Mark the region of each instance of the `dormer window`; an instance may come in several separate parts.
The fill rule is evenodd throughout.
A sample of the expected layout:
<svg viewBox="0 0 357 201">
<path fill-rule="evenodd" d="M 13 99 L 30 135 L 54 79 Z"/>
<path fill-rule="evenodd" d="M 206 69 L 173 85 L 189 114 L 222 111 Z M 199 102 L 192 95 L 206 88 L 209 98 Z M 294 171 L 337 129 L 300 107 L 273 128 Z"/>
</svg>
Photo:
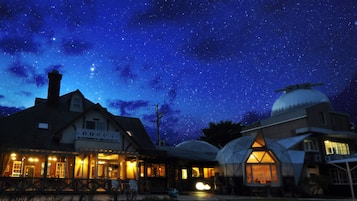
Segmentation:
<svg viewBox="0 0 357 201">
<path fill-rule="evenodd" d="M 83 112 L 83 104 L 82 97 L 80 97 L 80 96 L 76 94 L 72 96 L 71 101 L 70 107 L 70 111 L 79 112 Z"/>
</svg>

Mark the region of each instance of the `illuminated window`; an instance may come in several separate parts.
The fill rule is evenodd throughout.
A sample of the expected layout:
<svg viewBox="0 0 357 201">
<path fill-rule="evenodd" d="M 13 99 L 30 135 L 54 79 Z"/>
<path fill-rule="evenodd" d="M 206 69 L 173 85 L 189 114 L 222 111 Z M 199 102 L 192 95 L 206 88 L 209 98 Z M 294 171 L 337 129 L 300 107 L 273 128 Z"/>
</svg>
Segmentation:
<svg viewBox="0 0 357 201">
<path fill-rule="evenodd" d="M 203 168 L 204 179 L 205 178 L 210 178 L 214 176 L 214 168 Z"/>
<path fill-rule="evenodd" d="M 126 161 L 126 175 L 127 179 L 134 179 L 136 178 L 137 170 L 137 165 L 136 161 Z"/>
<path fill-rule="evenodd" d="M 188 177 L 187 169 L 182 169 L 181 171 L 182 175 L 182 179 L 187 179 Z"/>
<path fill-rule="evenodd" d="M 65 176 L 65 163 L 63 162 L 57 162 L 56 165 L 56 177 L 60 178 L 64 178 Z"/>
<path fill-rule="evenodd" d="M 147 173 L 148 176 L 151 177 L 165 177 L 166 175 L 165 168 L 165 164 L 148 164 Z"/>
<path fill-rule="evenodd" d="M 91 161 L 92 170 L 91 175 L 94 179 L 95 175 L 95 172 L 97 172 L 97 177 L 100 178 L 109 178 L 107 179 L 114 178 L 118 178 L 120 169 L 119 158 L 118 154 L 112 154 L 98 153 L 97 158 L 98 159 L 96 162 L 95 156 L 92 156 Z M 130 169 L 133 164 L 129 163 L 130 167 Z M 96 170 L 95 167 L 97 167 L 98 168 Z M 96 165 L 97 162 L 97 166 Z"/>
<path fill-rule="evenodd" d="M 13 161 L 12 173 L 12 177 L 19 177 L 21 174 L 21 161 Z"/>
<path fill-rule="evenodd" d="M 275 160 L 268 151 L 253 151 L 249 157 L 247 161 L 246 168 L 246 179 L 247 183 L 254 184 L 256 184 L 278 183 L 277 163 L 276 165 Z"/>
<path fill-rule="evenodd" d="M 45 162 L 42 162 L 41 165 L 41 176 L 45 175 L 44 174 L 45 168 Z M 51 163 L 52 162 L 48 162 L 47 165 L 47 176 L 49 176 L 50 175 Z"/>
<path fill-rule="evenodd" d="M 278 184 L 279 181 L 278 176 L 278 166 L 277 161 L 273 153 L 265 148 L 265 140 L 262 134 L 258 134 L 255 140 L 252 144 L 253 151 L 252 151 L 247 160 L 245 169 L 246 171 L 246 180 L 247 184 L 254 184 L 258 185 L 262 184 L 266 185 L 267 184 Z"/>
<path fill-rule="evenodd" d="M 201 176 L 200 171 L 201 170 L 197 167 L 192 167 L 192 177 L 200 177 Z"/>
<path fill-rule="evenodd" d="M 324 140 L 325 150 L 327 155 L 332 154 L 349 155 L 350 153 L 349 149 L 349 145 L 346 143 L 337 142 L 331 141 L 326 140 L 325 142 Z"/>
<path fill-rule="evenodd" d="M 140 168 L 139 170 L 140 172 L 140 177 L 144 177 L 145 175 L 145 168 L 144 163 L 140 163 L 140 167 L 139 165 Z"/>
<path fill-rule="evenodd" d="M 265 147 L 265 141 L 262 135 L 263 134 L 258 134 L 260 135 L 257 135 L 255 140 L 251 147 L 253 148 L 264 147 Z"/>
</svg>

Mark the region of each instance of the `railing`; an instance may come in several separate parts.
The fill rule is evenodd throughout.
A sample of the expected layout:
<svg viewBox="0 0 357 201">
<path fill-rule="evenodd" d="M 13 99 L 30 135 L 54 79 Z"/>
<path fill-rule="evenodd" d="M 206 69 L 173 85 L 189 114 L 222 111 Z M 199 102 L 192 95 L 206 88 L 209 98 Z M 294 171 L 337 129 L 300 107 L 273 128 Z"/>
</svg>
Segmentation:
<svg viewBox="0 0 357 201">
<path fill-rule="evenodd" d="M 30 193 L 35 194 L 63 194 L 70 193 L 74 194 L 89 193 L 112 193 L 111 180 L 105 179 L 79 179 L 57 178 L 42 178 L 20 177 L 0 177 L 0 195 L 9 194 L 7 193 L 26 194 Z M 148 182 L 142 181 L 138 182 L 139 187 L 139 191 L 145 192 L 149 189 L 140 189 L 140 186 L 149 186 Z M 129 181 L 120 181 L 120 187 L 117 191 L 120 193 L 124 193 L 123 185 Z"/>
</svg>

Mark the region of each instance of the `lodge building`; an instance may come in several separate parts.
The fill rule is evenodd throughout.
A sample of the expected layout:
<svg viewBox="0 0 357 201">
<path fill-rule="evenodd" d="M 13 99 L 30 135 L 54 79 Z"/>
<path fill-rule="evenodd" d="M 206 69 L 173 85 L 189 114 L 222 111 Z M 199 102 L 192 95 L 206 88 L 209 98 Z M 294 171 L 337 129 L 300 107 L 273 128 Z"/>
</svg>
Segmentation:
<svg viewBox="0 0 357 201">
<path fill-rule="evenodd" d="M 49 82 L 47 99 L 36 98 L 34 106 L 6 117 L 0 119 L 0 193 L 37 191 L 43 193 L 62 192 L 60 193 L 101 192 L 112 192 L 112 181 L 119 181 L 119 191 L 124 191 L 128 180 L 137 180 L 140 193 L 167 192 L 171 187 L 181 191 L 204 190 L 227 194 L 253 195 L 270 193 L 280 196 L 304 187 L 303 180 L 322 175 L 330 179 L 329 184 L 341 195 L 348 187 L 348 175 L 345 170 L 332 165 L 336 160 L 353 159 L 352 162 L 357 163 L 356 152 L 357 134 L 351 130 L 348 115 L 334 111 L 328 97 L 314 89 L 312 84 L 292 85 L 280 91 L 285 92 L 273 104 L 271 117 L 266 118 L 245 127 L 242 132 L 243 136 L 232 141 L 220 149 L 206 142 L 195 140 L 183 142 L 173 147 L 155 146 L 138 118 L 118 116 L 109 113 L 105 108 L 86 99 L 79 90 L 59 96 L 62 75 L 56 69 L 48 74 Z M 314 194 L 329 193 L 324 189 L 318 189 L 314 192 L 308 192 L 312 189 L 301 189 L 299 193 Z M 357 182 L 357 171 L 350 171 L 353 184 Z"/>
<path fill-rule="evenodd" d="M 54 70 L 48 74 L 49 82 L 47 99 L 36 98 L 34 106 L 6 117 L 0 119 L 0 194 L 13 191 L 19 192 L 38 191 L 42 193 L 61 192 L 65 193 L 96 192 L 111 192 L 111 180 L 119 181 L 119 191 L 124 191 L 129 180 L 137 180 L 139 193 L 167 192 L 169 188 L 176 188 L 180 190 L 196 190 L 195 183 L 199 182 L 212 183 L 216 165 L 215 157 L 218 149 L 207 143 L 200 141 L 180 144 L 175 147 L 155 147 L 139 118 L 116 116 L 110 113 L 99 104 L 95 104 L 85 98 L 79 90 L 60 96 L 60 84 L 62 76 L 58 71 Z M 197 151 L 196 147 L 209 147 L 211 151 Z"/>
<path fill-rule="evenodd" d="M 42 192 L 60 188 L 61 191 L 71 191 L 92 190 L 94 185 L 96 190 L 108 191 L 108 180 L 127 180 L 132 179 L 139 180 L 139 177 L 161 177 L 166 176 L 165 164 L 159 163 L 144 163 L 142 159 L 160 156 L 139 119 L 112 115 L 99 104 L 95 104 L 85 98 L 79 89 L 59 97 L 61 76 L 57 70 L 48 74 L 49 82 L 47 99 L 36 98 L 34 106 L 0 120 L 1 149 L 0 162 L 1 190 L 5 191 L 15 187 L 8 178 L 16 179 L 39 178 L 34 183 L 33 179 L 19 190 L 26 190 L 42 188 Z M 141 181 L 141 191 L 148 191 L 148 186 Z M 43 178 L 48 179 L 46 184 L 39 184 Z M 90 186 L 91 182 L 96 184 Z"/>
</svg>

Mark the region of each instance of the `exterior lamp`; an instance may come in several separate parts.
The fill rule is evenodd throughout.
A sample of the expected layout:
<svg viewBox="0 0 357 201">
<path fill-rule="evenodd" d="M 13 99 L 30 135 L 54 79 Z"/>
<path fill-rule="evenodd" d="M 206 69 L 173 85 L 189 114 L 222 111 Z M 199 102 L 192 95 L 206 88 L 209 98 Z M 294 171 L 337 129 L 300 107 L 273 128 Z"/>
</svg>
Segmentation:
<svg viewBox="0 0 357 201">
<path fill-rule="evenodd" d="M 16 153 L 12 153 L 11 155 L 11 159 L 14 160 L 16 160 Z"/>
<path fill-rule="evenodd" d="M 208 184 L 204 184 L 203 182 L 197 182 L 195 186 L 197 190 L 210 190 L 211 188 L 212 187 Z"/>
</svg>

